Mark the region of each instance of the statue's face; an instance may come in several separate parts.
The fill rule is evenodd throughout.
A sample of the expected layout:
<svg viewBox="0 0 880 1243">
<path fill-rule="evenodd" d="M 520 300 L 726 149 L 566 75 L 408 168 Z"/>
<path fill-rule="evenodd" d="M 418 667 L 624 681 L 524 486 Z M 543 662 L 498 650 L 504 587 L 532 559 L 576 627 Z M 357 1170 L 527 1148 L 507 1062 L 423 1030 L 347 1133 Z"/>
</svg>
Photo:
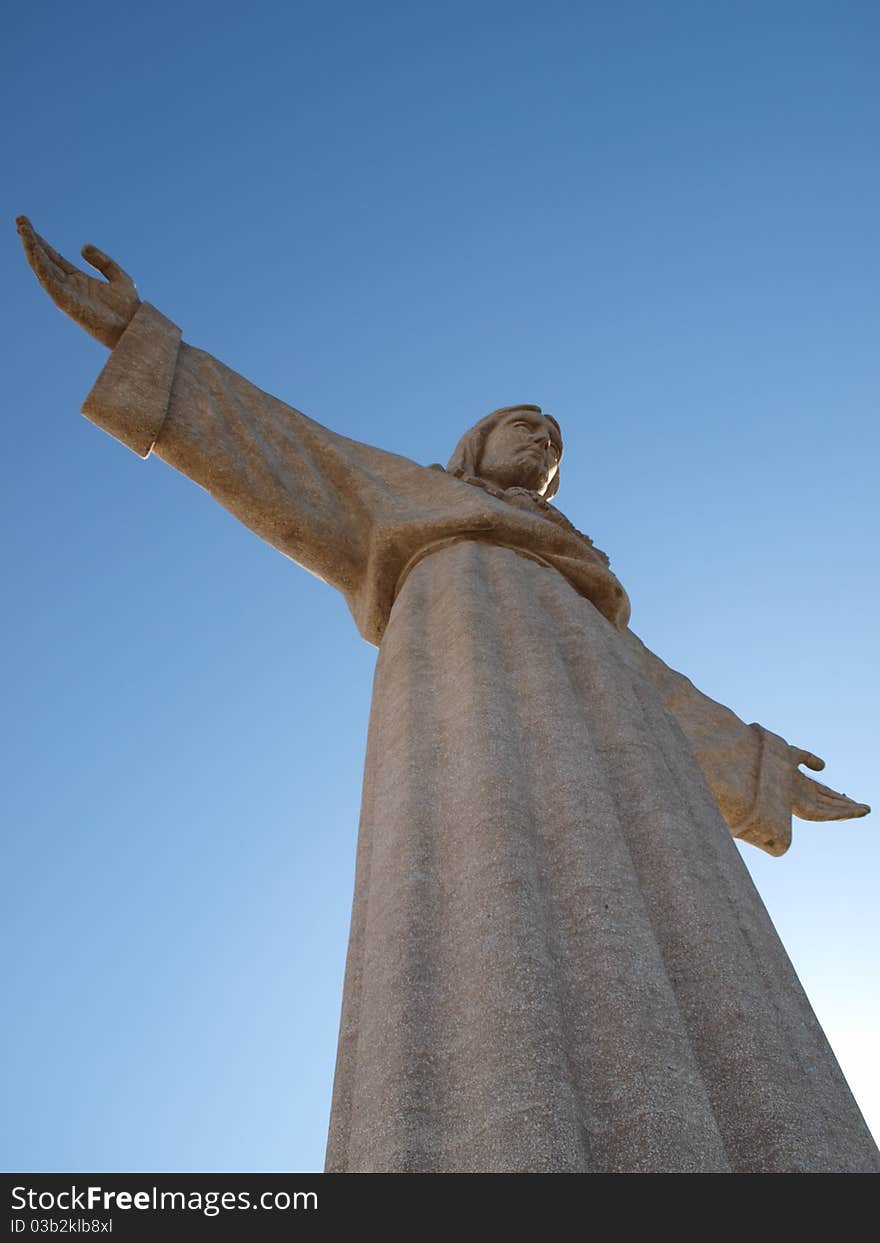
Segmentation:
<svg viewBox="0 0 880 1243">
<path fill-rule="evenodd" d="M 543 494 L 558 470 L 559 456 L 559 431 L 540 413 L 527 410 L 515 410 L 502 417 L 489 433 L 484 446 L 479 466 L 479 473 L 481 477 L 505 489 L 518 486 Z"/>
</svg>

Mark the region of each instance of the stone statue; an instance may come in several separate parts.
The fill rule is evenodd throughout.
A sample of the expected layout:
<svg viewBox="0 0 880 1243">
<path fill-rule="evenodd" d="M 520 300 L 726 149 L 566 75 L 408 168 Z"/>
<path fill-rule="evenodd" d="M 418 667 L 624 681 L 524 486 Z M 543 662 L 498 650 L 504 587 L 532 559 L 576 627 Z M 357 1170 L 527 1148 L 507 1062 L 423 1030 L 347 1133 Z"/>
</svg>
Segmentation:
<svg viewBox="0 0 880 1243">
<path fill-rule="evenodd" d="M 145 458 L 152 452 L 197 482 L 258 535 L 342 592 L 363 637 L 379 647 L 365 774 L 355 890 L 327 1159 L 329 1171 L 867 1171 L 880 1169 L 879 1155 L 732 839 L 778 855 L 789 847 L 792 814 L 811 820 L 846 819 L 870 810 L 806 776 L 823 761 L 709 699 L 650 652 L 627 627 L 629 603 L 605 556 L 553 506 L 563 447 L 558 423 L 532 404 L 496 410 L 465 434 L 446 469 L 424 466 L 330 432 L 180 339 L 180 329 L 138 296 L 132 279 L 92 245 L 82 254 L 107 280 L 87 276 L 49 246 L 22 216 L 18 228 L 35 275 L 59 307 L 113 352 L 82 408 L 89 418 Z"/>
</svg>

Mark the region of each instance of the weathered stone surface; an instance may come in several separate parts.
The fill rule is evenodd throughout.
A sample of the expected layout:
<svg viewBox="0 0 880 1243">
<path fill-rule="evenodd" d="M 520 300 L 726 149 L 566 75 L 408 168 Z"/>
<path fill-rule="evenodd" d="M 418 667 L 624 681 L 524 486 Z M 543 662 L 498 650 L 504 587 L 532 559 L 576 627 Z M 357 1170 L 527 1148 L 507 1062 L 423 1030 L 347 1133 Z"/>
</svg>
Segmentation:
<svg viewBox="0 0 880 1243">
<path fill-rule="evenodd" d="M 332 1171 L 864 1171 L 880 1169 L 880 1157 L 732 840 L 733 833 L 776 855 L 789 846 L 792 812 L 810 819 L 844 819 L 869 810 L 807 777 L 797 766 L 822 762 L 711 700 L 650 652 L 628 629 L 629 603 L 606 558 L 549 503 L 558 486 L 562 440 L 557 423 L 534 406 L 508 407 L 484 419 L 463 438 L 444 472 L 333 434 L 186 343 L 173 323 L 138 298 L 129 277 L 99 251 L 87 253 L 110 285 L 81 274 L 21 221 L 30 264 L 57 304 L 114 351 L 83 407 L 89 417 L 143 456 L 151 451 L 192 478 L 259 535 L 343 592 L 363 637 L 380 646 L 369 738 L 354 903 L 327 1164 Z"/>
<path fill-rule="evenodd" d="M 872 1169 L 876 1158 L 863 1122 L 680 728 L 620 634 L 556 572 L 510 550 L 468 540 L 423 559 L 395 603 L 379 657 L 370 730 L 353 919 L 327 1167 L 340 1170 L 652 1171 Z"/>
</svg>

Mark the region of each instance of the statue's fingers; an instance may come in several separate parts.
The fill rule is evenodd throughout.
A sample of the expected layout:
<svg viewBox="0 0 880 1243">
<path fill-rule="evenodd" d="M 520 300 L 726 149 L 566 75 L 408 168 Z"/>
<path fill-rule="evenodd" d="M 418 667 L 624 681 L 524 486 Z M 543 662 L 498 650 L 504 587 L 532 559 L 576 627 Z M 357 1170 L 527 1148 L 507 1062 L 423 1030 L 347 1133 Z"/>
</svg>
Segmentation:
<svg viewBox="0 0 880 1243">
<path fill-rule="evenodd" d="M 38 238 L 49 258 L 64 272 L 69 275 L 82 274 L 81 270 L 79 269 L 56 250 L 41 236 L 37 235 Z"/>
<path fill-rule="evenodd" d="M 814 771 L 822 771 L 825 767 L 825 761 L 811 752 L 794 747 L 796 764 L 802 764 Z"/>
<path fill-rule="evenodd" d="M 830 818 L 853 818 L 863 816 L 870 812 L 870 805 L 859 803 L 845 795 L 823 786 L 817 786 L 814 799 L 815 806 Z"/>
<path fill-rule="evenodd" d="M 55 263 L 47 252 L 39 235 L 35 233 L 28 221 L 25 227 L 19 226 L 19 231 L 29 264 L 43 287 L 53 298 L 57 297 L 63 286 L 65 274 L 64 270 Z"/>
<path fill-rule="evenodd" d="M 849 801 L 848 796 L 810 778 L 804 778 L 806 784 L 808 783 L 810 792 L 816 799 L 827 800 L 844 800 Z"/>
<path fill-rule="evenodd" d="M 831 808 L 848 804 L 851 802 L 845 794 L 838 793 L 825 787 L 818 787 L 813 794 L 813 800 L 817 806 Z"/>
<path fill-rule="evenodd" d="M 17 230 L 22 242 L 29 263 L 34 267 L 34 257 L 36 252 L 40 249 L 38 236 L 27 217 L 23 216 L 19 216 L 16 221 L 17 225 Z"/>
<path fill-rule="evenodd" d="M 26 215 L 21 214 L 16 217 L 16 224 L 19 234 L 23 236 L 26 232 L 34 233 L 33 225 Z"/>
<path fill-rule="evenodd" d="M 82 249 L 82 255 L 88 262 L 105 276 L 112 283 L 128 284 L 134 290 L 134 283 L 129 275 L 113 260 L 103 251 L 91 244 L 87 244 Z"/>
<path fill-rule="evenodd" d="M 838 820 L 860 818 L 870 813 L 870 805 L 856 803 L 852 800 L 844 799 L 832 805 L 822 805 L 818 812 L 822 820 Z"/>
</svg>

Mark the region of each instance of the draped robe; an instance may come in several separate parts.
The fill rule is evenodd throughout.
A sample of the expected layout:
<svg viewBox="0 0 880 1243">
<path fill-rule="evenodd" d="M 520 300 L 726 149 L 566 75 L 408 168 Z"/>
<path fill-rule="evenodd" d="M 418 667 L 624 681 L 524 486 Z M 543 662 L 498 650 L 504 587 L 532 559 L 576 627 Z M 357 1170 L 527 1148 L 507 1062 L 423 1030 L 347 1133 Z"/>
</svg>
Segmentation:
<svg viewBox="0 0 880 1243">
<path fill-rule="evenodd" d="M 152 452 L 196 481 L 259 536 L 342 592 L 362 636 L 379 647 L 368 742 L 355 887 L 327 1158 L 328 1171 L 857 1171 L 880 1169 L 879 1155 L 731 836 L 779 855 L 789 846 L 793 763 L 786 742 L 713 701 L 657 658 L 627 629 L 627 594 L 587 540 L 538 509 L 517 506 L 455 477 L 337 435 L 260 390 L 210 356 L 181 342 L 179 330 L 154 308 L 142 303 L 85 402 L 83 413 L 145 458 Z"/>
</svg>

